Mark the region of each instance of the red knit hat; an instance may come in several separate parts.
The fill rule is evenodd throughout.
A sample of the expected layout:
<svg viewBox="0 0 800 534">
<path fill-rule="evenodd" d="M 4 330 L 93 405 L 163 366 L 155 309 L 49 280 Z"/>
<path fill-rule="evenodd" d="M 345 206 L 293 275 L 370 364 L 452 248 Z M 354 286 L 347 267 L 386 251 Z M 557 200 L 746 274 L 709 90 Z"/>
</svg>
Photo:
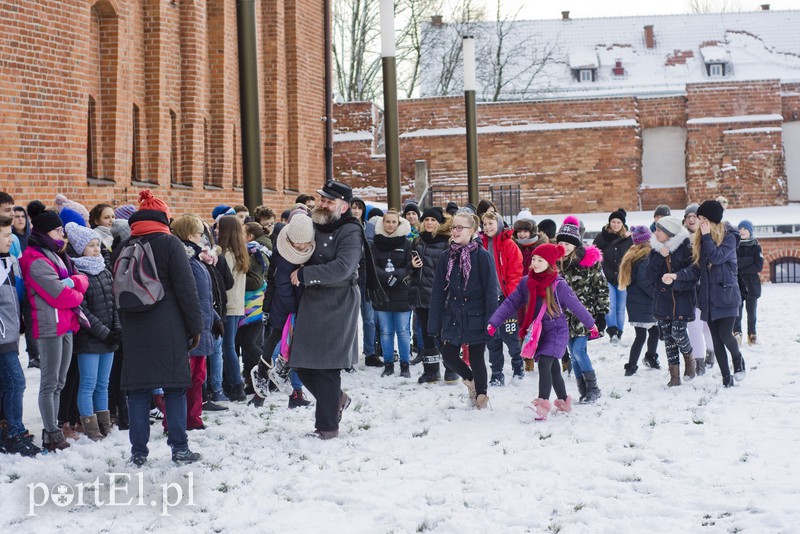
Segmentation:
<svg viewBox="0 0 800 534">
<path fill-rule="evenodd" d="M 555 267 L 558 260 L 563 257 L 565 253 L 565 249 L 562 245 L 558 244 L 545 243 L 536 247 L 533 252 L 533 256 L 539 256 L 546 260 L 550 266 Z"/>
<path fill-rule="evenodd" d="M 139 192 L 139 210 L 154 210 L 164 212 L 168 220 L 171 219 L 171 216 L 169 208 L 166 203 L 154 196 L 148 188 Z"/>
</svg>

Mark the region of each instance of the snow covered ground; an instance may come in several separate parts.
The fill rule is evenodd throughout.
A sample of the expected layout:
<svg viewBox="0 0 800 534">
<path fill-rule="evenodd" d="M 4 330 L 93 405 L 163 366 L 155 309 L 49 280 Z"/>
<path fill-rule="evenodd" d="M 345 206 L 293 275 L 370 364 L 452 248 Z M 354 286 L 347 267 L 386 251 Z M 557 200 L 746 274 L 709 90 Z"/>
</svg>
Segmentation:
<svg viewBox="0 0 800 534">
<path fill-rule="evenodd" d="M 797 320 L 800 285 L 765 285 L 759 308 L 759 345 L 742 349 L 749 369 L 746 379 L 731 390 L 722 389 L 718 368 L 678 388 L 666 388 L 667 372 L 643 369 L 631 378 L 622 376 L 628 348 L 612 347 L 605 338 L 589 345 L 604 397 L 594 405 L 576 407 L 572 414 L 553 416 L 546 422 L 530 422 L 523 408 L 536 394 L 537 374 L 490 391 L 492 411 L 479 412 L 465 407 L 465 388 L 459 384 L 419 387 L 415 379 L 381 378 L 378 369 L 361 367 L 342 381 L 354 401 L 344 417 L 340 439 L 323 442 L 303 436 L 313 428 L 313 409 L 286 410 L 286 397 L 275 396 L 261 409 L 231 403 L 231 411 L 206 416 L 208 430 L 190 433 L 191 447 L 204 455 L 199 465 L 173 467 L 161 427 L 153 427 L 150 460 L 143 470 L 130 467 L 127 433 L 116 431 L 102 443 L 91 443 L 84 437 L 65 452 L 32 459 L 0 455 L 0 531 L 52 532 L 63 527 L 76 532 L 246 532 L 345 532 L 349 533 L 408 532 L 615 532 L 800 532 L 800 500 L 797 411 L 800 407 L 800 333 Z M 41 430 L 36 402 L 38 370 L 28 370 L 25 422 L 37 437 Z M 83 504 L 78 504 L 78 483 L 90 484 L 100 478 L 99 506 L 92 491 L 84 491 Z M 44 502 L 52 491 L 74 498 L 66 507 Z M 162 485 L 167 488 L 167 502 L 178 503 L 177 486 L 183 490 L 179 505 L 164 511 Z M 109 472 L 116 483 L 115 506 L 109 506 Z M 567 378 L 569 392 L 576 393 L 574 378 Z M 633 332 L 627 332 L 622 341 L 630 343 Z"/>
</svg>

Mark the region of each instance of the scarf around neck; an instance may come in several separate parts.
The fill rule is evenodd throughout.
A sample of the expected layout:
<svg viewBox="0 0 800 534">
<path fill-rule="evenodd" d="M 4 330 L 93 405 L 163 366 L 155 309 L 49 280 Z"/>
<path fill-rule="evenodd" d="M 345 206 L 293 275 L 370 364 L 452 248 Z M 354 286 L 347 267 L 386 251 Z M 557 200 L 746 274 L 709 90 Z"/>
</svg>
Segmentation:
<svg viewBox="0 0 800 534">
<path fill-rule="evenodd" d="M 446 275 L 446 279 L 447 283 L 445 289 L 449 286 L 452 270 L 456 259 L 458 258 L 463 280 L 463 288 L 467 286 L 471 270 L 471 252 L 475 251 L 478 247 L 478 243 L 474 240 L 464 245 L 458 244 L 454 242 L 450 244 L 447 270 Z"/>
<path fill-rule="evenodd" d="M 90 257 L 86 256 L 82 256 L 73 259 L 74 264 L 79 271 L 92 275 L 96 275 L 106 269 L 105 261 L 102 256 L 94 256 Z"/>
<path fill-rule="evenodd" d="M 558 275 L 558 270 L 547 270 L 541 273 L 535 273 L 531 271 L 528 276 L 527 285 L 529 292 L 529 301 L 525 313 L 523 324 L 519 330 L 520 338 L 524 337 L 533 321 L 536 313 L 536 303 L 541 300 L 542 306 L 546 306 L 546 302 L 543 300 L 546 296 L 547 288 L 552 285 Z"/>
<path fill-rule="evenodd" d="M 64 279 L 74 274 L 74 265 L 70 258 L 65 252 L 65 242 L 62 240 L 54 240 L 47 235 L 34 229 L 31 234 L 29 241 L 29 245 L 38 250 L 44 255 L 61 261 L 56 261 L 55 265 L 58 272 L 59 279 Z"/>
</svg>

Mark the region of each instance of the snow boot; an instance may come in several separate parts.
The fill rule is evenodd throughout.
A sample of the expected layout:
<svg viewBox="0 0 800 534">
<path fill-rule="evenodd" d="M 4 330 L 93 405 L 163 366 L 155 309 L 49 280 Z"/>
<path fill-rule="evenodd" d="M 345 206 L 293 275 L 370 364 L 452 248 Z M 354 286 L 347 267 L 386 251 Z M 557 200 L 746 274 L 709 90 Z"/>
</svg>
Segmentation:
<svg viewBox="0 0 800 534">
<path fill-rule="evenodd" d="M 435 347 L 431 349 L 424 349 L 420 352 L 423 354 L 423 374 L 418 378 L 418 384 L 434 383 L 441 380 L 440 367 L 440 357 L 438 351 Z"/>
<path fill-rule="evenodd" d="M 535 420 L 539 421 L 543 421 L 547 420 L 551 407 L 550 399 L 543 399 L 537 398 L 532 401 L 533 409 L 536 413 Z"/>
<path fill-rule="evenodd" d="M 659 370 L 660 366 L 658 359 L 658 353 L 653 353 L 647 352 L 644 357 L 643 364 L 647 367 L 652 369 Z"/>
<path fill-rule="evenodd" d="M 579 402 L 582 403 L 584 402 L 587 394 L 587 384 L 585 379 L 581 376 L 576 376 L 576 380 L 579 393 Z"/>
<path fill-rule="evenodd" d="M 695 360 L 692 354 L 690 353 L 683 355 L 685 365 L 684 374 L 684 380 L 688 382 L 694 379 L 696 375 Z"/>
<path fill-rule="evenodd" d="M 445 383 L 450 384 L 454 384 L 460 380 L 460 376 L 454 371 L 450 369 L 447 365 L 443 364 L 445 371 L 444 375 L 444 379 Z"/>
<path fill-rule="evenodd" d="M 587 390 L 583 403 L 593 403 L 600 398 L 602 394 L 600 389 L 597 384 L 596 374 L 593 370 L 592 372 L 584 372 L 583 377 L 586 383 Z"/>
<path fill-rule="evenodd" d="M 101 441 L 104 437 L 100 431 L 96 414 L 92 414 L 91 416 L 85 416 L 81 417 L 81 422 L 85 433 L 90 440 L 95 441 Z"/>
<path fill-rule="evenodd" d="M 704 358 L 695 358 L 695 371 L 697 376 L 701 376 L 705 374 L 705 362 Z"/>
<path fill-rule="evenodd" d="M 534 372 L 535 368 L 535 364 L 534 359 L 530 358 L 524 360 L 524 368 L 526 372 Z"/>
<path fill-rule="evenodd" d="M 97 420 L 100 432 L 105 437 L 110 433 L 111 429 L 111 422 L 110 411 L 106 410 L 98 411 L 94 414 L 97 416 Z"/>
<path fill-rule="evenodd" d="M 571 374 L 572 370 L 571 358 L 570 358 L 568 354 L 564 354 L 566 355 L 561 359 L 562 372 L 567 374 Z"/>
<path fill-rule="evenodd" d="M 560 399 L 556 399 L 554 402 L 556 409 L 561 412 L 571 412 L 572 397 L 568 395 L 564 400 Z"/>
<path fill-rule="evenodd" d="M 713 350 L 707 350 L 706 352 L 705 363 L 706 368 L 709 369 L 713 368 L 716 359 Z"/>
<path fill-rule="evenodd" d="M 631 376 L 635 374 L 638 369 L 638 366 L 634 364 L 629 362 L 624 365 L 625 372 L 625 376 Z"/>
<path fill-rule="evenodd" d="M 669 365 L 670 380 L 667 385 L 668 387 L 681 386 L 680 371 L 680 365 Z"/>
<path fill-rule="evenodd" d="M 409 367 L 409 363 L 407 362 L 401 362 L 400 365 L 400 377 L 403 378 L 411 378 Z"/>
<path fill-rule="evenodd" d="M 43 429 L 43 448 L 49 451 L 55 452 L 56 451 L 65 449 L 70 447 L 64 436 L 63 432 L 60 429 L 53 432 L 49 432 Z"/>
<path fill-rule="evenodd" d="M 524 366 L 521 360 L 516 364 L 512 362 L 513 378 L 516 378 L 520 380 L 524 379 L 525 375 Z"/>
<path fill-rule="evenodd" d="M 394 374 L 394 364 L 393 362 L 391 363 L 385 363 L 384 366 L 384 370 L 380 376 L 385 377 L 390 376 Z"/>
<path fill-rule="evenodd" d="M 735 386 L 735 382 L 734 377 L 733 375 L 728 375 L 727 377 L 723 377 L 723 387 L 726 388 L 730 388 Z"/>
<path fill-rule="evenodd" d="M 467 387 L 468 391 L 468 396 L 470 404 L 474 405 L 476 400 L 477 394 L 475 387 L 474 381 L 470 380 L 462 379 L 463 384 Z"/>
<path fill-rule="evenodd" d="M 485 409 L 490 406 L 489 401 L 489 397 L 485 394 L 478 394 L 475 401 L 475 405 L 476 409 L 481 410 Z"/>
</svg>

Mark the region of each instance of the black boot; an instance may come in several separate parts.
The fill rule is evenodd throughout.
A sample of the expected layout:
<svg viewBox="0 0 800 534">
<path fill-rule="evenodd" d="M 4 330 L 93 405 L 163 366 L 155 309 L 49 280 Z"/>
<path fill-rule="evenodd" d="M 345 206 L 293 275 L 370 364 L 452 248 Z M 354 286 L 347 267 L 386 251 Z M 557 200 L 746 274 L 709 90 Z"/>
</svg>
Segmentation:
<svg viewBox="0 0 800 534">
<path fill-rule="evenodd" d="M 586 394 L 582 402 L 587 403 L 592 403 L 601 397 L 601 391 L 597 384 L 596 373 L 592 371 L 593 372 L 584 372 L 583 375 L 586 385 Z"/>
<path fill-rule="evenodd" d="M 365 357 L 365 365 L 369 367 L 383 367 L 384 364 L 381 358 L 374 354 Z"/>
<path fill-rule="evenodd" d="M 587 391 L 587 385 L 585 379 L 581 376 L 576 376 L 576 380 L 579 393 L 579 402 L 584 402 L 586 397 Z"/>
<path fill-rule="evenodd" d="M 424 363 L 423 374 L 419 377 L 418 382 L 419 384 L 434 383 L 440 381 L 441 379 L 440 367 L 438 362 L 434 363 Z"/>
<path fill-rule="evenodd" d="M 405 378 L 411 378 L 409 367 L 410 367 L 410 364 L 406 362 L 401 362 L 400 365 L 400 377 Z"/>
<path fill-rule="evenodd" d="M 649 368 L 659 370 L 660 366 L 658 359 L 658 354 L 656 353 L 647 352 L 643 360 L 644 365 Z"/>
<path fill-rule="evenodd" d="M 385 377 L 390 376 L 394 374 L 394 364 L 393 362 L 391 363 L 385 363 L 384 366 L 384 370 L 380 376 Z"/>
<path fill-rule="evenodd" d="M 629 362 L 624 365 L 625 372 L 625 376 L 631 376 L 635 374 L 638 368 L 638 366 Z"/>
</svg>

